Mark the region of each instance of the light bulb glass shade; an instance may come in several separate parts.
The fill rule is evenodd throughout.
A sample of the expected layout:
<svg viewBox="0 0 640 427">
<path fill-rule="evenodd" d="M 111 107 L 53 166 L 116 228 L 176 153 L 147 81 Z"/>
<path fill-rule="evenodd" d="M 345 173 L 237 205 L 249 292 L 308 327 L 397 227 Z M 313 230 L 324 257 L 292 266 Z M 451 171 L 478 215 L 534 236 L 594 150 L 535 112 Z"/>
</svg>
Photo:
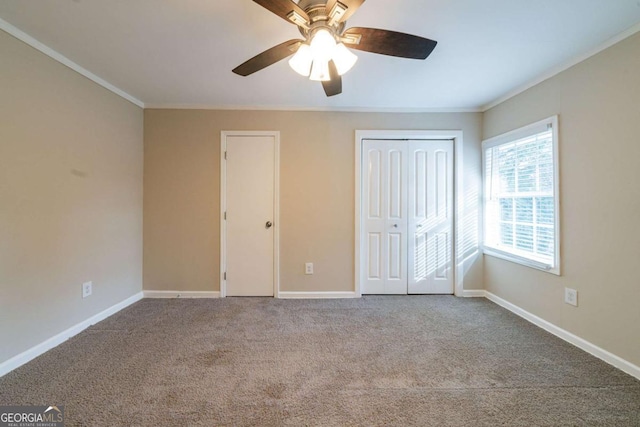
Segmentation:
<svg viewBox="0 0 640 427">
<path fill-rule="evenodd" d="M 288 62 L 291 68 L 299 74 L 303 76 L 308 77 L 310 73 L 313 58 L 310 46 L 306 44 L 302 44 L 296 53 Z"/>
<path fill-rule="evenodd" d="M 332 58 L 336 66 L 337 71 L 339 75 L 343 75 L 351 69 L 355 64 L 358 58 L 358 57 L 349 50 L 343 43 L 339 43 L 336 47 Z"/>
<path fill-rule="evenodd" d="M 325 62 L 331 59 L 334 53 L 336 46 L 336 42 L 334 37 L 327 29 L 320 29 L 314 34 L 310 44 L 310 46 L 314 61 L 320 61 Z"/>
<path fill-rule="evenodd" d="M 331 81 L 329 68 L 328 61 L 314 60 L 313 64 L 311 69 L 310 80 L 317 81 Z"/>
</svg>

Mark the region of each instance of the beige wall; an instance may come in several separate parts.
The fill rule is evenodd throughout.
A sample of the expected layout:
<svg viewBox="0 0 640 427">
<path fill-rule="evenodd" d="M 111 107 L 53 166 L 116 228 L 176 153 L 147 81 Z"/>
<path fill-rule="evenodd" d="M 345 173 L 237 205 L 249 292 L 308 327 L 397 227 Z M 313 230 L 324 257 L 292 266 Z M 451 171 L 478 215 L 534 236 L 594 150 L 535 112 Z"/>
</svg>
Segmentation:
<svg viewBox="0 0 640 427">
<path fill-rule="evenodd" d="M 198 110 L 145 110 L 144 241 L 144 288 L 148 290 L 219 291 L 219 244 L 220 131 L 225 130 L 275 130 L 281 132 L 280 206 L 281 272 L 281 291 L 354 291 L 354 200 L 355 174 L 354 141 L 356 129 L 443 129 L 464 131 L 465 194 L 467 199 L 465 218 L 468 262 L 466 266 L 465 289 L 482 288 L 482 264 L 477 255 L 478 210 L 477 199 L 480 188 L 480 156 L 481 114 L 394 114 L 326 112 L 226 111 Z M 304 276 L 304 262 L 314 262 L 314 276 Z"/>
<path fill-rule="evenodd" d="M 640 283 L 636 266 L 640 252 L 640 166 L 640 71 L 640 32 L 618 44 L 486 112 L 484 120 L 484 137 L 487 138 L 555 114 L 560 118 L 560 150 L 562 267 L 563 275 L 559 277 L 485 255 L 484 281 L 487 290 L 562 328 L 567 330 L 635 364 L 640 366 Z M 563 303 L 564 286 L 579 290 L 579 308 Z"/>
<path fill-rule="evenodd" d="M 5 33 L 0 31 L 0 218 L 0 363 L 141 291 L 142 283 L 142 220 L 143 116 L 142 110 Z M 85 300 L 81 296 L 81 283 L 93 280 L 93 295 Z"/>
</svg>

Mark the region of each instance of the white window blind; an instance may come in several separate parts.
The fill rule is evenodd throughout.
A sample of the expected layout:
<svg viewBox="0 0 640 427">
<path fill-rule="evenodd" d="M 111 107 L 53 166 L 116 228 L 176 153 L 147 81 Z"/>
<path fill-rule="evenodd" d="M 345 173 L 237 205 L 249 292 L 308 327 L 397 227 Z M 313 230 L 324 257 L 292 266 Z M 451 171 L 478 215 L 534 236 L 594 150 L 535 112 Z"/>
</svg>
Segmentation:
<svg viewBox="0 0 640 427">
<path fill-rule="evenodd" d="M 549 119 L 484 142 L 484 178 L 485 192 L 484 215 L 485 220 L 484 239 L 485 253 L 499 256 L 534 267 L 554 272 L 559 274 L 558 228 L 557 167 L 557 117 Z"/>
</svg>

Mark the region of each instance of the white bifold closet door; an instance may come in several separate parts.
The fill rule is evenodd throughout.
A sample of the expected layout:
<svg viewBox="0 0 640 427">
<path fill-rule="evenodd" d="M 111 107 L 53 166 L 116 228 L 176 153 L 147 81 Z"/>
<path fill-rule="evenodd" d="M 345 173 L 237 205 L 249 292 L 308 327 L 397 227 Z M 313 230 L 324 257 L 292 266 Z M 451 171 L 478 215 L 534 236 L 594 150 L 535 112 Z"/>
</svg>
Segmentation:
<svg viewBox="0 0 640 427">
<path fill-rule="evenodd" d="M 362 294 L 453 294 L 453 141 L 417 140 L 363 140 L 362 211 L 361 223 L 363 227 L 361 252 L 363 256 Z"/>
<path fill-rule="evenodd" d="M 364 140 L 363 155 L 363 184 L 362 213 L 364 217 L 361 222 L 364 226 L 363 241 L 365 278 L 362 289 L 364 294 L 407 294 L 407 288 L 407 172 L 407 143 L 382 140 Z"/>
</svg>

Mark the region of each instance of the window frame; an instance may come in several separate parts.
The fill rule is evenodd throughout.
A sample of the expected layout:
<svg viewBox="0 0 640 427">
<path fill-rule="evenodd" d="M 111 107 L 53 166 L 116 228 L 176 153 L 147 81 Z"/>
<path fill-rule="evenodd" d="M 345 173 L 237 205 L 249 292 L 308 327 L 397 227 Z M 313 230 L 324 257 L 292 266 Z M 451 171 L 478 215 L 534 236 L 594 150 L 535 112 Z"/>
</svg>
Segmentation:
<svg viewBox="0 0 640 427">
<path fill-rule="evenodd" d="M 483 199 L 483 229 L 482 248 L 483 254 L 495 257 L 557 275 L 561 275 L 561 259 L 560 254 L 561 250 L 560 231 L 560 208 L 559 141 L 558 116 L 556 115 L 531 124 L 482 141 L 482 177 Z M 552 136 L 553 177 L 554 223 L 554 266 L 540 261 L 533 257 L 529 257 L 503 250 L 487 245 L 486 240 L 487 220 L 487 204 L 489 195 L 487 191 L 487 150 L 502 145 L 512 143 L 524 138 L 530 137 L 548 130 L 551 126 Z"/>
</svg>

